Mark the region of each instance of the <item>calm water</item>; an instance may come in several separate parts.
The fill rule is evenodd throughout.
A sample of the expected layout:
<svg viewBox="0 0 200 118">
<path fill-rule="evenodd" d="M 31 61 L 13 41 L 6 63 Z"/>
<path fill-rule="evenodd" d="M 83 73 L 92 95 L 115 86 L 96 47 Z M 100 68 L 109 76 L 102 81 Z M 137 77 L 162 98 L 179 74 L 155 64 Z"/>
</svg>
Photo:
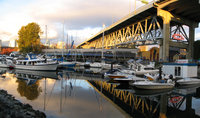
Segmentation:
<svg viewBox="0 0 200 118">
<path fill-rule="evenodd" d="M 32 105 L 34 109 L 44 111 L 49 118 L 94 118 L 113 118 L 144 117 L 148 118 L 151 117 L 170 117 L 168 118 L 180 117 L 185 118 L 200 117 L 200 90 L 199 86 L 194 87 L 180 88 L 176 88 L 172 91 L 147 91 L 135 90 L 127 86 L 119 85 L 119 83 L 109 83 L 102 79 L 101 80 L 101 75 L 95 74 L 89 74 L 92 72 L 89 70 L 83 71 L 73 72 L 73 70 L 65 70 L 57 72 L 30 71 L 20 70 L 8 70 L 4 68 L 0 68 L 0 89 L 8 90 L 8 93 L 14 96 L 19 100 L 24 103 L 28 103 Z M 94 70 L 96 74 L 97 70 Z"/>
</svg>

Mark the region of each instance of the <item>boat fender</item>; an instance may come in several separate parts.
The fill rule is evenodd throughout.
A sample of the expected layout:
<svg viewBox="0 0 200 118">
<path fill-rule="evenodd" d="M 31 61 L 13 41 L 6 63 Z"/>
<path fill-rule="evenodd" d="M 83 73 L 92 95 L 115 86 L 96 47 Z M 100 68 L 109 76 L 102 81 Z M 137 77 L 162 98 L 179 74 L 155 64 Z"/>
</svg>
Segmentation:
<svg viewBox="0 0 200 118">
<path fill-rule="evenodd" d="M 171 73 L 169 76 L 169 79 L 173 79 L 173 75 Z"/>
</svg>

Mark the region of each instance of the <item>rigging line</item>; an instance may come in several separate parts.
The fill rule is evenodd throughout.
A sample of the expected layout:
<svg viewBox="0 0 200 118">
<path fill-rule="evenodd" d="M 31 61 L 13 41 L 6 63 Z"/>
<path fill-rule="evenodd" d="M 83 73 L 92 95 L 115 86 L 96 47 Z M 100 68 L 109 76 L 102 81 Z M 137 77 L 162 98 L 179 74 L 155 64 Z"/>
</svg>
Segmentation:
<svg viewBox="0 0 200 118">
<path fill-rule="evenodd" d="M 97 52 L 96 52 L 94 53 L 95 49 L 96 49 L 97 42 L 96 40 L 95 46 L 93 50 L 94 51 L 92 52 L 96 55 Z M 96 57 L 95 55 L 93 59 L 94 61 L 96 58 Z"/>
<path fill-rule="evenodd" d="M 95 94 L 95 97 L 97 101 L 100 112 L 101 110 L 101 108 L 100 101 L 97 96 L 97 93 L 94 88 L 93 90 Z"/>
</svg>

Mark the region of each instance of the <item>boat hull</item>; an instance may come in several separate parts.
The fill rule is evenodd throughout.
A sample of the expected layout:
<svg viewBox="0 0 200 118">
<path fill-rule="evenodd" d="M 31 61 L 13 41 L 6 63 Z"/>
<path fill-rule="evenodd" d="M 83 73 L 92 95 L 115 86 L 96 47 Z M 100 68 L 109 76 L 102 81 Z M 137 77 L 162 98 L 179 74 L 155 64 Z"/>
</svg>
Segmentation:
<svg viewBox="0 0 200 118">
<path fill-rule="evenodd" d="M 126 76 L 120 75 L 108 75 L 108 77 L 112 79 L 117 78 L 126 78 Z"/>
<path fill-rule="evenodd" d="M 15 68 L 18 69 L 31 70 L 57 70 L 57 64 L 43 64 L 41 65 L 15 65 Z"/>
<path fill-rule="evenodd" d="M 139 89 L 155 90 L 162 89 L 170 89 L 174 87 L 174 84 L 172 83 L 161 83 L 147 82 L 136 82 L 132 84 L 134 86 Z"/>
<path fill-rule="evenodd" d="M 8 68 L 9 66 L 6 64 L 0 64 L 0 67 Z"/>
<path fill-rule="evenodd" d="M 57 66 L 60 68 L 64 67 L 67 68 L 74 68 L 76 65 L 76 63 L 68 63 L 64 64 L 66 63 L 62 63 Z"/>
<path fill-rule="evenodd" d="M 144 85 L 146 86 L 142 85 L 135 85 L 136 88 L 143 89 L 153 90 L 164 89 L 170 89 L 174 87 L 173 85 L 163 85 L 159 86 L 159 85 L 154 86 Z"/>
<path fill-rule="evenodd" d="M 187 85 L 195 85 L 200 84 L 200 79 L 190 79 L 186 80 L 182 79 L 183 80 L 179 80 L 176 82 L 180 85 L 186 86 Z"/>
</svg>

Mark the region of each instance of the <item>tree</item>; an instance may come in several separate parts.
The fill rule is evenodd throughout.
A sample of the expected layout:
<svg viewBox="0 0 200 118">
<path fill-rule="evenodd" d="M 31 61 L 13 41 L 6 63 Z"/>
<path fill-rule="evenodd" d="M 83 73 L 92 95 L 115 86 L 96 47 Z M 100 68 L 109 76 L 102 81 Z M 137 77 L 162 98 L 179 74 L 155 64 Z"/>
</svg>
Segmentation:
<svg viewBox="0 0 200 118">
<path fill-rule="evenodd" d="M 18 30 L 18 35 L 19 39 L 17 41 L 19 49 L 20 52 L 23 53 L 27 53 L 31 52 L 36 53 L 40 53 L 41 51 L 40 45 L 41 47 L 41 45 L 39 33 L 41 33 L 41 31 L 40 26 L 36 23 L 32 22 L 34 23 L 29 23 L 28 25 L 24 26 L 23 25 L 19 31 Z"/>
</svg>

